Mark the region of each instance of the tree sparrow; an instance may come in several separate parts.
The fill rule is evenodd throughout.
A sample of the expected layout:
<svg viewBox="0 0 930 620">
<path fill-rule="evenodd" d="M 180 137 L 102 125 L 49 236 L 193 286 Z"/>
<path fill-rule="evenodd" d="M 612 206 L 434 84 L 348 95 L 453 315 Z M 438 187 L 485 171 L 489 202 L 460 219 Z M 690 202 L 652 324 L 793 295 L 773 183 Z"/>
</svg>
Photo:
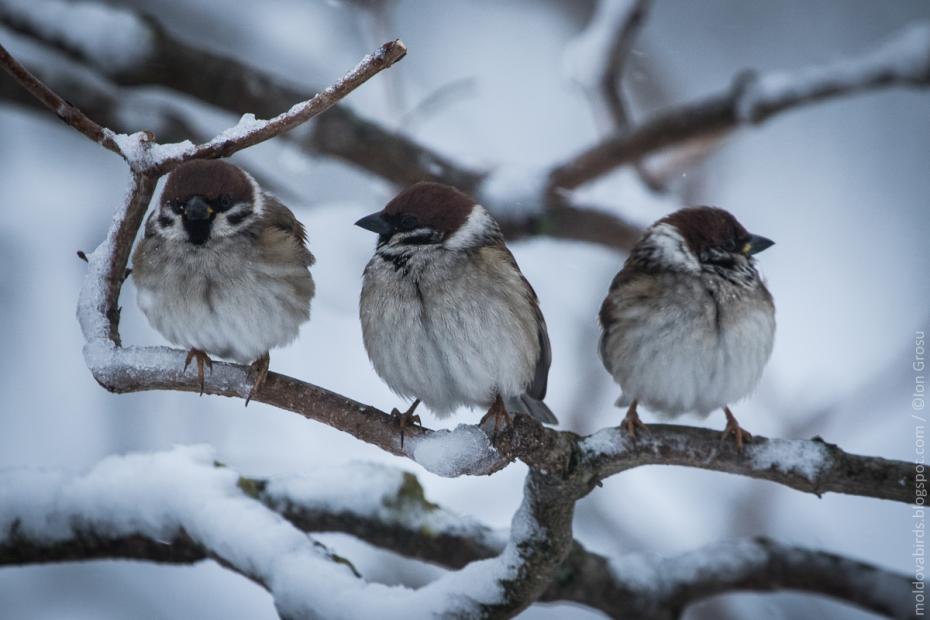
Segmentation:
<svg viewBox="0 0 930 620">
<path fill-rule="evenodd" d="M 420 419 L 412 413 L 421 400 L 439 417 L 446 417 L 460 405 L 486 407 L 496 423 L 509 413 L 525 413 L 549 424 L 558 421 L 543 401 L 552 356 L 546 326 L 535 292 L 520 271 L 493 217 L 470 197 L 449 186 L 425 182 L 416 184 L 398 194 L 383 210 L 358 220 L 355 224 L 379 235 L 375 254 L 365 268 L 360 303 L 360 313 L 364 343 L 376 372 L 397 395 L 416 399 L 406 413 L 393 412 L 402 428 Z"/>
<path fill-rule="evenodd" d="M 307 247 L 304 227 L 287 207 L 261 189 L 250 175 L 231 163 L 215 160 L 198 160 L 181 165 L 169 175 L 158 208 L 147 220 L 144 235 L 134 251 L 132 276 L 138 291 L 138 304 L 152 326 L 172 343 L 189 349 L 184 369 L 196 358 L 202 394 L 204 381 L 204 363 L 213 368 L 208 354 L 250 364 L 254 380 L 246 404 L 263 384 L 268 372 L 270 348 L 288 344 L 296 338 L 300 325 L 309 319 L 310 304 L 315 288 L 309 269 L 315 260 Z"/>
<path fill-rule="evenodd" d="M 629 405 L 624 424 L 633 437 L 637 427 L 645 428 L 635 410 L 640 403 L 664 417 L 676 417 L 688 411 L 703 416 L 722 407 L 728 420 L 724 436 L 733 435 L 739 448 L 752 437 L 740 427 L 727 405 L 748 395 L 757 384 L 772 350 L 775 325 L 773 300 L 756 269 L 752 256 L 774 244 L 770 239 L 750 234 L 729 212 L 713 207 L 684 208 L 656 222 L 645 232 L 614 279 L 600 311 L 601 326 L 600 355 L 604 365 L 623 390 L 617 406 Z"/>
</svg>

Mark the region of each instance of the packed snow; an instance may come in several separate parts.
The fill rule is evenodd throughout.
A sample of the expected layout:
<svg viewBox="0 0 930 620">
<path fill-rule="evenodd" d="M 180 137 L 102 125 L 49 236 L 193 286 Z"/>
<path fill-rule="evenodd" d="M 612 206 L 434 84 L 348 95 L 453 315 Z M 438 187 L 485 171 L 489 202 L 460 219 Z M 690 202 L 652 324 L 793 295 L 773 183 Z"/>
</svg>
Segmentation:
<svg viewBox="0 0 930 620">
<path fill-rule="evenodd" d="M 269 480 L 263 494 L 277 504 L 292 504 L 308 510 L 320 510 L 335 514 L 348 513 L 365 518 L 372 518 L 384 523 L 396 523 L 428 535 L 450 534 L 463 535 L 479 540 L 490 547 L 503 549 L 507 539 L 506 532 L 491 530 L 469 517 L 458 515 L 425 501 L 422 497 L 410 497 L 412 484 L 419 488 L 413 475 L 400 469 L 372 463 L 352 462 L 320 468 L 308 473 L 275 477 Z"/>
<path fill-rule="evenodd" d="M 454 430 L 440 430 L 422 438 L 411 438 L 408 442 L 408 451 L 416 462 L 432 473 L 446 477 L 455 477 L 470 473 L 480 472 L 482 464 L 495 461 L 500 458 L 482 429 L 473 425 L 458 425 Z"/>
<path fill-rule="evenodd" d="M 774 438 L 768 440 L 763 444 L 751 444 L 747 446 L 746 453 L 751 460 L 754 468 L 767 470 L 772 469 L 786 473 L 794 473 L 802 476 L 812 482 L 828 463 L 829 455 L 827 448 L 822 443 L 811 440 L 791 440 Z"/>
<path fill-rule="evenodd" d="M 0 543 L 13 534 L 38 544 L 52 544 L 84 535 L 117 538 L 136 534 L 168 542 L 183 532 L 237 570 L 263 582 L 273 595 L 279 612 L 294 618 L 409 618 L 411 608 L 425 616 L 470 611 L 476 603 L 493 604 L 502 601 L 502 581 L 515 578 L 522 559 L 519 548 L 546 535 L 533 518 L 525 501 L 512 520 L 511 537 L 500 557 L 473 563 L 461 571 L 451 572 L 420 589 L 365 583 L 347 566 L 333 561 L 325 547 L 240 489 L 238 473 L 216 465 L 214 449 L 203 446 L 180 446 L 166 452 L 107 457 L 84 475 L 32 470 L 8 470 L 0 472 Z M 354 499 L 368 490 L 396 490 L 403 473 L 394 471 L 376 473 L 371 466 L 362 466 L 340 481 L 349 491 L 336 491 L 332 483 L 317 476 L 273 482 L 268 492 L 276 497 L 309 502 L 314 488 L 330 496 L 322 501 L 365 510 Z"/>
</svg>

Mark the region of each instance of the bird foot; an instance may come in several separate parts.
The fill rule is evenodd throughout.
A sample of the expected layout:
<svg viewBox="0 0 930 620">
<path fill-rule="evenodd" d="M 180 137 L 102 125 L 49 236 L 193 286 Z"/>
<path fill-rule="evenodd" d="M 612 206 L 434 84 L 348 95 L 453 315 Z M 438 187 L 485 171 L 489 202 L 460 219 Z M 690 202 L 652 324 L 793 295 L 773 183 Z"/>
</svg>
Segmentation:
<svg viewBox="0 0 930 620">
<path fill-rule="evenodd" d="M 648 432 L 648 426 L 642 422 L 637 413 L 637 401 L 633 401 L 630 405 L 626 414 L 620 425 L 625 428 L 630 437 L 635 440 L 637 436 L 637 429 Z"/>
<path fill-rule="evenodd" d="M 483 427 L 493 416 L 493 421 L 492 434 L 496 435 L 502 420 L 505 427 L 509 426 L 511 421 L 509 413 L 503 403 L 502 399 L 498 396 L 486 414 L 479 420 L 479 425 Z"/>
<path fill-rule="evenodd" d="M 401 449 L 404 449 L 405 429 L 417 425 L 422 427 L 421 419 L 418 415 L 414 415 L 414 411 L 421 402 L 417 398 L 405 412 L 401 413 L 397 408 L 393 408 L 390 414 L 392 418 L 399 427 L 400 431 Z"/>
<path fill-rule="evenodd" d="M 255 377 L 248 395 L 245 402 L 245 406 L 247 407 L 253 396 L 263 385 L 268 375 L 270 363 L 270 355 L 267 351 L 250 365 L 249 375 Z"/>
<path fill-rule="evenodd" d="M 205 365 L 209 368 L 212 376 L 213 362 L 205 352 L 197 349 L 190 349 L 186 357 L 184 368 L 185 373 L 192 360 L 196 359 L 199 383 L 200 383 L 200 395 L 202 396 L 204 391 L 205 377 L 205 373 L 204 369 Z"/>
<path fill-rule="evenodd" d="M 729 408 L 725 406 L 724 410 L 727 420 L 726 427 L 721 436 L 721 442 L 731 435 L 734 437 L 738 452 L 742 452 L 744 444 L 752 441 L 752 435 L 741 427 Z"/>
</svg>

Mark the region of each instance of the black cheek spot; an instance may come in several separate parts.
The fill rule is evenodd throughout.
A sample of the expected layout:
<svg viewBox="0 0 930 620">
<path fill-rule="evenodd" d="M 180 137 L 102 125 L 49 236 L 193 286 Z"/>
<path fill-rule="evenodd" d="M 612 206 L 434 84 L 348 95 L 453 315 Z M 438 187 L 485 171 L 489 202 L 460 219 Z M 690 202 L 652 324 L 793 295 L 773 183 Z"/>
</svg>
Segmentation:
<svg viewBox="0 0 930 620">
<path fill-rule="evenodd" d="M 157 218 L 158 225 L 162 228 L 169 228 L 174 222 L 174 220 L 168 216 L 162 215 Z"/>
<path fill-rule="evenodd" d="M 242 222 L 251 215 L 252 211 L 241 212 L 232 214 L 227 216 L 227 220 L 230 225 L 235 226 Z"/>
</svg>

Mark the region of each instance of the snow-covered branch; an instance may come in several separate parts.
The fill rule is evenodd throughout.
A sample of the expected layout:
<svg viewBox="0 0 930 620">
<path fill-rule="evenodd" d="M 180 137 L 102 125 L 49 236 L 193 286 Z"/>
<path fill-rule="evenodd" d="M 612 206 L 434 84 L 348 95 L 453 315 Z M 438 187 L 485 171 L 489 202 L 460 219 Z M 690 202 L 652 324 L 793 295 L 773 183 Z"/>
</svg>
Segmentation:
<svg viewBox="0 0 930 620">
<path fill-rule="evenodd" d="M 81 62 L 119 86 L 156 85 L 171 89 L 239 115 L 250 114 L 268 118 L 311 96 L 302 89 L 236 59 L 192 46 L 170 34 L 156 19 L 125 8 L 93 2 L 72 3 L 59 0 L 0 0 L 0 24 L 64 53 Z M 523 178 L 521 192 L 533 198 L 533 204 L 518 206 L 492 190 L 493 176 L 470 169 L 405 136 L 356 115 L 346 107 L 336 105 L 305 131 L 287 136 L 308 154 L 333 156 L 401 186 L 424 180 L 440 181 L 481 196 L 510 239 L 538 235 L 591 242 L 619 249 L 629 249 L 642 231 L 610 211 L 574 204 L 568 196 L 546 197 L 546 176 Z M 47 71 L 51 85 L 74 101 L 81 101 L 82 110 L 120 131 L 131 132 L 137 127 L 122 127 L 121 119 L 138 117 L 133 110 L 120 110 L 116 116 L 109 97 L 99 97 L 97 85 L 69 72 Z M 121 22 L 125 31 L 135 32 L 140 45 L 134 47 L 131 54 L 115 54 L 121 40 L 107 42 L 106 28 Z M 149 127 L 161 137 L 181 141 L 193 137 L 183 123 L 163 122 L 159 128 Z M 71 28 L 75 10 L 86 23 L 84 29 Z M 245 116 L 244 124 L 251 122 L 251 116 Z"/>
<path fill-rule="evenodd" d="M 117 85 L 125 87 L 156 85 L 179 92 L 239 116 L 250 113 L 262 118 L 270 118 L 290 108 L 295 102 L 309 99 L 313 92 L 289 83 L 260 68 L 188 43 L 164 28 L 155 16 L 143 14 L 131 8 L 91 1 L 76 3 L 59 0 L 0 0 L 0 24 L 79 60 Z M 318 119 L 308 131 L 289 137 L 307 152 L 335 157 L 400 185 L 407 185 L 420 180 L 440 181 L 472 192 L 481 178 L 481 174 L 458 164 L 403 135 L 357 115 L 345 106 L 337 105 Z"/>
<path fill-rule="evenodd" d="M 789 546 L 762 539 L 722 543 L 678 555 L 630 554 L 613 561 L 588 551 L 572 540 L 563 522 L 568 516 L 557 484 L 540 478 L 528 480 L 530 498 L 514 521 L 516 547 L 507 535 L 429 503 L 414 475 L 380 465 L 348 464 L 303 475 L 260 479 L 241 477 L 227 468 L 215 466 L 209 447 L 186 447 L 163 453 L 111 457 L 83 476 L 31 471 L 0 472 L 0 566 L 114 558 L 169 563 L 190 563 L 210 559 L 247 576 L 273 594 L 280 612 L 287 617 L 304 617 L 308 607 L 326 608 L 335 617 L 360 617 L 364 613 L 346 606 L 353 595 L 397 600 L 393 605 L 426 601 L 431 611 L 508 616 L 531 600 L 572 601 L 624 618 L 677 618 L 684 608 L 701 599 L 733 591 L 797 590 L 829 596 L 890 617 L 908 617 L 908 577 L 824 552 Z M 296 530 L 306 533 L 342 532 L 404 555 L 456 569 L 477 562 L 486 569 L 498 567 L 507 553 L 524 558 L 500 573 L 501 583 L 481 583 L 479 569 L 469 567 L 419 591 L 363 583 L 349 563 Z M 352 590 L 344 597 L 328 597 L 319 571 L 329 571 Z M 462 601 L 444 580 L 466 586 Z M 541 580 L 525 578 L 539 569 L 544 564 Z M 537 591 L 542 582 L 549 584 L 541 594 Z M 564 506 L 554 511 L 544 505 Z"/>
<path fill-rule="evenodd" d="M 320 387 L 283 375 L 271 373 L 255 400 L 319 421 L 396 455 L 412 459 L 431 472 L 441 476 L 488 475 L 506 466 L 513 459 L 519 459 L 535 469 L 566 477 L 575 475 L 584 480 L 580 498 L 600 479 L 641 465 L 664 464 L 700 468 L 767 480 L 802 491 L 819 494 L 834 492 L 905 502 L 913 501 L 916 474 L 910 463 L 851 454 L 820 440 L 785 440 L 757 437 L 742 454 L 729 442 L 721 442 L 719 431 L 695 427 L 655 424 L 634 443 L 618 428 L 608 428 L 586 437 L 541 426 L 526 416 L 515 416 L 510 426 L 491 437 L 485 428 L 463 424 L 452 430 L 434 431 L 423 427 L 407 428 L 404 448 L 400 444 L 399 428 L 389 414 Z M 131 392 L 158 389 L 199 392 L 201 386 L 195 374 L 183 372 L 184 352 L 161 347 L 113 347 L 104 341 L 85 347 L 85 358 L 97 381 L 113 392 Z M 244 398 L 249 390 L 247 367 L 215 361 L 213 373 L 205 379 L 204 393 Z"/>
<path fill-rule="evenodd" d="M 620 428 L 607 428 L 585 437 L 544 427 L 525 417 L 517 417 L 509 427 L 495 438 L 495 446 L 505 454 L 519 458 L 531 467 L 563 475 L 579 472 L 589 476 L 592 484 L 606 477 L 643 465 L 673 465 L 698 468 L 772 481 L 794 489 L 819 495 L 830 492 L 912 503 L 915 497 L 916 473 L 913 463 L 852 454 L 819 438 L 808 440 L 771 439 L 755 435 L 751 444 L 740 452 L 732 442 L 721 441 L 721 432 L 706 428 L 651 423 L 634 441 Z"/>
<path fill-rule="evenodd" d="M 749 72 L 739 75 L 729 89 L 696 102 L 691 102 L 656 113 L 653 117 L 626 131 L 620 131 L 580 153 L 551 171 L 550 181 L 554 187 L 572 189 L 599 177 L 622 165 L 632 162 L 660 149 L 743 126 L 759 124 L 778 113 L 831 98 L 890 87 L 926 88 L 930 83 L 930 24 L 919 23 L 906 28 L 885 44 L 856 58 L 804 69 L 759 75 Z"/>
<path fill-rule="evenodd" d="M 170 452 L 109 457 L 83 476 L 27 470 L 0 472 L 0 564 L 11 564 L 114 557 L 185 563 L 210 557 L 268 589 L 280 614 L 289 619 L 399 617 L 414 608 L 425 617 L 510 617 L 537 599 L 571 548 L 571 519 L 573 502 L 553 501 L 553 487 L 534 474 L 528 475 L 524 500 L 513 519 L 509 538 L 497 557 L 474 562 L 417 590 L 364 582 L 348 562 L 334 554 L 276 512 L 251 497 L 248 486 L 229 468 L 215 466 L 212 450 L 204 446 L 177 448 Z M 293 480 L 282 482 L 283 488 L 269 484 L 268 493 L 305 492 L 308 488 Z"/>
</svg>

